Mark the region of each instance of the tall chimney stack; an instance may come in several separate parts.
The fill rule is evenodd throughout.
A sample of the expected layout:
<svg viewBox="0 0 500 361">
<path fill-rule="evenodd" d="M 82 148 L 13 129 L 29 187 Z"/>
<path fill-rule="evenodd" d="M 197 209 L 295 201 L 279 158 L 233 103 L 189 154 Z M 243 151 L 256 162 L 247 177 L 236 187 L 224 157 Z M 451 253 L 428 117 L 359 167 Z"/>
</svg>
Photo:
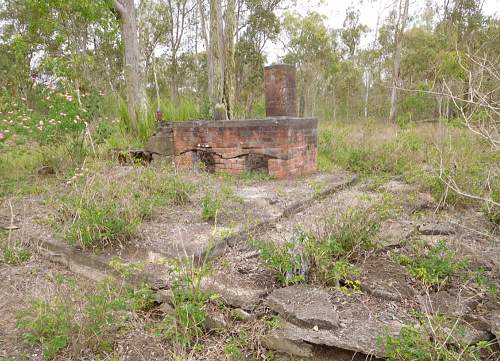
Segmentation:
<svg viewBox="0 0 500 361">
<path fill-rule="evenodd" d="M 294 66 L 283 64 L 276 64 L 264 68 L 265 95 L 266 103 L 266 116 L 269 117 L 284 116 L 293 117 L 297 117 L 296 86 L 296 71 Z"/>
</svg>

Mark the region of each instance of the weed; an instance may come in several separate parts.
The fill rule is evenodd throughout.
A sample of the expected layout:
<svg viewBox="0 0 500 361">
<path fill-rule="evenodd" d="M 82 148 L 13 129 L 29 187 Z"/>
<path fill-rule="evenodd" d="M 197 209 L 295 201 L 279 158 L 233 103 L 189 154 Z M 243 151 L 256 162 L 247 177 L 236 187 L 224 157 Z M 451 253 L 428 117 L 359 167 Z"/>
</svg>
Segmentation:
<svg viewBox="0 0 500 361">
<path fill-rule="evenodd" d="M 234 338 L 230 338 L 227 342 L 224 348 L 224 353 L 229 360 L 234 361 L 240 361 L 247 360 L 247 359 L 243 354 L 238 344 L 235 340 Z"/>
<path fill-rule="evenodd" d="M 276 245 L 259 240 L 250 240 L 249 242 L 251 246 L 259 250 L 260 256 L 267 265 L 276 271 L 276 276 L 279 282 L 284 285 L 288 285 L 300 283 L 305 281 L 305 276 L 304 272 L 305 264 L 304 259 L 300 253 L 296 251 L 296 245 L 292 243 L 286 243 L 283 245 Z"/>
<path fill-rule="evenodd" d="M 43 356 L 48 359 L 52 358 L 59 352 L 64 349 L 69 345 L 71 338 L 77 327 L 74 320 L 74 309 L 68 304 L 60 300 L 56 300 L 51 303 L 43 301 L 34 301 L 28 310 L 21 312 L 18 316 L 17 327 L 23 331 L 23 339 L 30 345 L 34 345 L 41 344 Z"/>
<path fill-rule="evenodd" d="M 416 248 L 417 254 L 414 258 L 403 255 L 397 256 L 397 261 L 401 264 L 407 267 L 411 274 L 426 284 L 437 286 L 443 284 L 451 277 L 457 274 L 457 272 L 465 269 L 467 263 L 463 261 L 457 261 L 456 252 L 451 251 L 448 247 L 445 241 L 441 240 L 435 245 L 429 248 L 427 252 Z"/>
<path fill-rule="evenodd" d="M 412 360 L 424 361 L 431 360 L 442 361 L 453 360 L 476 361 L 482 360 L 485 355 L 493 352 L 490 344 L 486 341 L 481 341 L 474 345 L 467 344 L 463 336 L 464 330 L 457 320 L 449 319 L 441 315 L 430 317 L 420 314 L 417 318 L 418 324 L 406 324 L 401 330 L 399 336 L 393 336 L 387 335 L 379 339 L 379 345 L 388 361 L 408 361 Z"/>
<path fill-rule="evenodd" d="M 268 331 L 276 329 L 280 327 L 281 323 L 280 319 L 278 316 L 274 315 L 264 321 L 265 323 L 266 328 Z"/>
<path fill-rule="evenodd" d="M 0 263 L 4 263 L 13 266 L 17 266 L 22 264 L 28 261 L 31 257 L 31 252 L 27 249 L 21 244 L 21 243 L 17 242 L 11 245 L 7 244 L 1 245 L 0 253 L 1 251 L 0 258 Z"/>
<path fill-rule="evenodd" d="M 135 289 L 119 286 L 110 280 L 105 280 L 97 285 L 96 290 L 77 297 L 84 300 L 80 315 L 68 297 L 55 297 L 51 302 L 36 300 L 25 310 L 19 313 L 17 317 L 17 326 L 23 333 L 24 340 L 31 345 L 41 345 L 44 357 L 50 359 L 54 357 L 60 352 L 72 345 L 75 350 L 90 350 L 99 353 L 112 351 L 117 331 L 125 325 L 128 318 L 128 312 L 138 312 L 150 308 L 153 304 L 153 292 L 144 285 Z"/>
<path fill-rule="evenodd" d="M 144 269 L 144 262 L 131 262 L 127 263 L 122 261 L 117 257 L 113 257 L 111 261 L 109 262 L 109 266 L 119 273 L 123 277 L 128 278 L 133 276 L 140 272 Z"/>
<path fill-rule="evenodd" d="M 206 266 L 197 267 L 191 262 L 187 260 L 175 260 L 172 264 L 172 269 L 174 280 L 172 286 L 173 293 L 172 304 L 174 311 L 165 318 L 163 330 L 164 336 L 183 349 L 194 347 L 198 342 L 199 337 L 204 334 L 205 312 L 205 303 L 210 299 L 209 295 L 203 292 L 200 287 L 202 278 L 207 272 Z"/>
<path fill-rule="evenodd" d="M 315 235 L 303 231 L 299 231 L 295 241 L 279 245 L 268 243 L 258 240 L 251 240 L 250 244 L 260 251 L 260 256 L 268 266 L 272 268 L 276 273 L 278 281 L 284 285 L 294 284 L 304 282 L 307 276 L 323 284 L 335 286 L 347 292 L 359 291 L 359 283 L 354 278 L 360 274 L 358 268 L 351 264 L 351 260 L 355 260 L 362 252 L 368 251 L 374 248 L 373 238 L 378 231 L 378 225 L 375 214 L 370 209 L 349 209 L 339 217 L 333 215 L 327 219 L 324 232 L 320 235 Z"/>
<path fill-rule="evenodd" d="M 315 194 L 317 194 L 321 193 L 322 189 L 324 188 L 324 184 L 321 182 L 314 180 L 308 180 L 307 183 L 308 186 L 313 190 Z"/>
<path fill-rule="evenodd" d="M 211 193 L 207 193 L 203 197 L 201 201 L 201 208 L 202 206 L 201 214 L 203 221 L 215 221 L 220 210 L 222 206 L 222 202 L 221 198 L 216 195 L 215 196 Z"/>
<path fill-rule="evenodd" d="M 103 246 L 117 241 L 121 242 L 130 239 L 135 233 L 142 221 L 151 215 L 155 208 L 168 204 L 185 204 L 189 199 L 189 194 L 193 188 L 191 184 L 182 180 L 178 176 L 169 174 L 169 168 L 154 169 L 134 170 L 123 182 L 115 182 L 102 176 L 94 177 L 85 184 L 74 183 L 68 194 L 61 196 L 57 201 L 59 212 L 57 220 L 62 227 L 64 238 L 71 243 L 76 243 L 85 248 L 93 248 Z"/>
</svg>

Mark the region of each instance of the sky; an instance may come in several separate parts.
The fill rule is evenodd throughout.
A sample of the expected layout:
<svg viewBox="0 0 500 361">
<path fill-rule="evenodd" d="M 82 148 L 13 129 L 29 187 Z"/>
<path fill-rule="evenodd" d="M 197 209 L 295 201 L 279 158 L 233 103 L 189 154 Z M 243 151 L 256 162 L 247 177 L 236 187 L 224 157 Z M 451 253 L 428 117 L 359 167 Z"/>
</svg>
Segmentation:
<svg viewBox="0 0 500 361">
<path fill-rule="evenodd" d="M 393 0 L 366 0 L 362 1 L 358 0 L 287 0 L 288 4 L 285 5 L 287 10 L 294 11 L 302 15 L 306 15 L 308 11 L 315 11 L 327 17 L 327 25 L 331 28 L 341 28 L 345 17 L 346 10 L 350 6 L 360 10 L 360 23 L 367 25 L 371 30 L 361 41 L 361 47 L 372 42 L 377 23 L 378 13 L 382 14 L 380 22 L 387 15 L 392 8 Z M 277 61 L 280 55 L 284 55 L 284 50 L 281 42 L 275 43 L 268 43 L 264 50 L 267 56 L 267 63 L 269 64 Z M 500 16 L 500 0 L 484 0 L 483 5 L 483 13 L 487 15 L 493 15 Z M 410 0 L 410 7 L 409 11 L 412 16 L 418 15 L 425 8 L 426 0 Z M 283 16 L 283 11 L 280 11 L 279 16 Z"/>
</svg>

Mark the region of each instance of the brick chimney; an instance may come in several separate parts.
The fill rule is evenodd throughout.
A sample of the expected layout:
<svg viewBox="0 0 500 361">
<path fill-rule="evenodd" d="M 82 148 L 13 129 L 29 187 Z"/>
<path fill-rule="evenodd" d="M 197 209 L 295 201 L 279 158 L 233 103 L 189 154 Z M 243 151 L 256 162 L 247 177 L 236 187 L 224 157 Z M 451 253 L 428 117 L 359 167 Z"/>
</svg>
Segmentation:
<svg viewBox="0 0 500 361">
<path fill-rule="evenodd" d="M 296 86 L 296 71 L 294 66 L 283 64 L 276 64 L 264 68 L 265 95 L 266 103 L 266 116 L 269 117 L 283 116 L 292 117 L 297 117 Z"/>
</svg>

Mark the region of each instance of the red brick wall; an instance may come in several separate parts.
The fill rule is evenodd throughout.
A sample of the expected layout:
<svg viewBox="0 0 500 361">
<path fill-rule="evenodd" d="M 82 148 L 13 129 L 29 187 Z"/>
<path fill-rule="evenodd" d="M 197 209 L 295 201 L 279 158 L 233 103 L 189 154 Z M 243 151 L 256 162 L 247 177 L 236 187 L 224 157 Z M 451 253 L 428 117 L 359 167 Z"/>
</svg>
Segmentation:
<svg viewBox="0 0 500 361">
<path fill-rule="evenodd" d="M 233 174 L 243 172 L 249 168 L 245 158 L 250 154 L 259 154 L 263 156 L 263 161 L 267 160 L 267 168 L 270 175 L 277 178 L 282 178 L 312 173 L 316 171 L 317 145 L 317 120 L 309 118 L 270 118 L 259 120 L 227 121 L 212 122 L 204 121 L 169 124 L 172 128 L 175 162 L 177 166 L 182 168 L 193 167 L 195 163 L 201 159 L 206 159 L 208 153 L 212 157 L 215 164 L 215 170 L 222 170 Z"/>
</svg>

